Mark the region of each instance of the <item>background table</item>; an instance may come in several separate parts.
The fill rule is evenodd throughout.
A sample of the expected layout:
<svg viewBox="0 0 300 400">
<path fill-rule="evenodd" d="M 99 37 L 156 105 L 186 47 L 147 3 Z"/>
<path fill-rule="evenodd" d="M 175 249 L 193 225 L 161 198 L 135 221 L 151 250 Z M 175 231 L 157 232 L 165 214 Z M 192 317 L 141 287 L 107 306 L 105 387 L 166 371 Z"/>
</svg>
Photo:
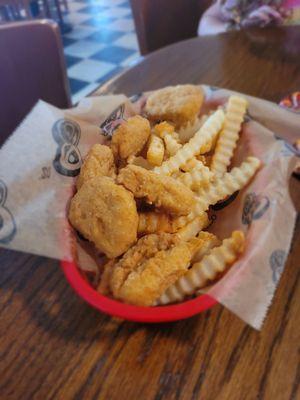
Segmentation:
<svg viewBox="0 0 300 400">
<path fill-rule="evenodd" d="M 0 254 L 1 275 L 0 335 L 0 399 L 86 399 L 148 399 L 255 400 L 295 400 L 300 398 L 300 365 L 299 361 L 300 325 L 300 296 L 299 271 L 300 249 L 298 220 L 290 254 L 272 305 L 262 331 L 256 332 L 220 305 L 189 320 L 169 324 L 147 325 L 125 322 L 102 315 L 85 304 L 69 288 L 60 270 L 58 262 L 46 258 L 2 250 Z M 116 92 L 135 93 L 169 84 L 190 82 L 195 83 L 202 82 L 229 88 L 276 101 L 287 93 L 300 88 L 300 30 L 284 29 L 232 33 L 219 36 L 194 39 L 163 49 L 100 89 L 99 93 Z M 294 199 L 300 204 L 299 181 L 292 177 L 291 184 Z"/>
</svg>

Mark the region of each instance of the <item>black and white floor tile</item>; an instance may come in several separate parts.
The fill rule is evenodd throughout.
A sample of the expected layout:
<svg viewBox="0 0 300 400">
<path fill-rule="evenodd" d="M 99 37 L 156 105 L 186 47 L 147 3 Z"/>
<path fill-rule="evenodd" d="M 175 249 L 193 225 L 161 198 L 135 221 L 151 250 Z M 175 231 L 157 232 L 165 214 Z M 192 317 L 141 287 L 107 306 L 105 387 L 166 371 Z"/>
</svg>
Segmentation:
<svg viewBox="0 0 300 400">
<path fill-rule="evenodd" d="M 66 22 L 72 25 L 72 31 L 62 35 L 67 67 L 67 72 L 69 79 L 73 104 L 77 103 L 80 99 L 87 95 L 116 74 L 121 72 L 125 68 L 132 66 L 140 59 L 140 56 L 129 0 L 69 0 L 69 12 L 66 12 L 64 18 Z"/>
</svg>

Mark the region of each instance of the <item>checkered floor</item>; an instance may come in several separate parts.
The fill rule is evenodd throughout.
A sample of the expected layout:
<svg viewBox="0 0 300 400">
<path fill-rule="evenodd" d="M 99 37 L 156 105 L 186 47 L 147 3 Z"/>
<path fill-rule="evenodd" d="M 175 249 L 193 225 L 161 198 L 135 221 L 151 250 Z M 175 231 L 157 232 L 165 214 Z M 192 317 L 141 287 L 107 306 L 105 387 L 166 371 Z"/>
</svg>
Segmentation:
<svg viewBox="0 0 300 400">
<path fill-rule="evenodd" d="M 128 0 L 69 0 L 69 12 L 64 16 L 65 21 L 73 26 L 72 31 L 62 35 L 67 66 L 67 73 L 69 78 L 72 95 L 72 100 L 74 104 L 91 92 L 100 85 L 125 68 L 134 65 L 140 58 L 135 30 L 130 5 Z"/>
</svg>

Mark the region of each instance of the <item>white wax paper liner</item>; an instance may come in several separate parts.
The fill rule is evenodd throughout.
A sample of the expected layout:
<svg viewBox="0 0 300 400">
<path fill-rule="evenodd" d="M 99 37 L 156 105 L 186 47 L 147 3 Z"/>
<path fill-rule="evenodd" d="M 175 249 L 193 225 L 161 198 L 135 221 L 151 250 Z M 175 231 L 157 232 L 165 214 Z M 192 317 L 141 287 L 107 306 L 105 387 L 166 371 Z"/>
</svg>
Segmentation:
<svg viewBox="0 0 300 400">
<path fill-rule="evenodd" d="M 141 94 L 129 99 L 122 95 L 101 96 L 84 99 L 75 109 L 61 110 L 40 101 L 0 150 L 0 246 L 59 259 L 72 260 L 74 256 L 75 239 L 66 217 L 69 202 L 74 190 L 74 179 L 78 175 L 82 160 L 93 143 L 105 143 L 122 120 L 137 113 L 142 113 L 147 94 Z M 227 236 L 235 229 L 242 229 L 247 235 L 247 245 L 245 253 L 223 278 L 209 289 L 208 293 L 256 329 L 260 329 L 282 272 L 291 242 L 296 214 L 288 192 L 288 181 L 296 163 L 292 146 L 274 136 L 285 136 L 291 143 L 299 137 L 300 116 L 267 101 L 247 96 L 250 105 L 247 119 L 233 164 L 237 166 L 246 155 L 251 154 L 261 159 L 264 165 L 250 185 L 246 188 L 212 209 L 210 216 L 212 222 L 209 229 L 222 238 Z M 205 86 L 206 99 L 203 111 L 224 103 L 232 92 L 226 90 Z M 93 271 L 96 267 L 92 258 L 85 254 L 81 247 L 78 252 L 82 269 Z"/>
</svg>

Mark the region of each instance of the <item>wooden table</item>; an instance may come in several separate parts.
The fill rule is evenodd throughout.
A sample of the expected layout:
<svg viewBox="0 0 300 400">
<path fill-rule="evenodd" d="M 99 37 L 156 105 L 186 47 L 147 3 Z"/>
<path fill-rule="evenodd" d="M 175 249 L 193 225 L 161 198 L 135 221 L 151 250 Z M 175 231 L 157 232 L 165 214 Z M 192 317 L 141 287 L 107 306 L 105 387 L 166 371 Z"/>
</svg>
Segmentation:
<svg viewBox="0 0 300 400">
<path fill-rule="evenodd" d="M 299 272 L 300 248 L 299 237 L 300 225 L 298 221 L 290 255 L 269 313 L 261 332 L 256 332 L 220 305 L 189 320 L 174 323 L 155 325 L 136 324 L 113 319 L 94 310 L 77 298 L 66 282 L 57 262 L 41 257 L 2 250 L 0 256 L 1 280 L 0 399 L 63 399 L 106 399 L 157 400 L 161 399 L 242 400 L 293 400 L 300 399 L 300 365 L 299 361 L 300 323 L 299 299 L 300 295 Z M 191 40 L 164 49 L 152 55 L 134 68 L 100 89 L 101 93 L 122 91 L 129 94 L 170 84 L 188 82 L 218 85 L 276 101 L 287 93 L 300 88 L 300 29 L 278 29 L 278 30 L 242 32 Z M 294 198 L 300 199 L 299 181 L 293 178 L 291 184 Z"/>
</svg>

